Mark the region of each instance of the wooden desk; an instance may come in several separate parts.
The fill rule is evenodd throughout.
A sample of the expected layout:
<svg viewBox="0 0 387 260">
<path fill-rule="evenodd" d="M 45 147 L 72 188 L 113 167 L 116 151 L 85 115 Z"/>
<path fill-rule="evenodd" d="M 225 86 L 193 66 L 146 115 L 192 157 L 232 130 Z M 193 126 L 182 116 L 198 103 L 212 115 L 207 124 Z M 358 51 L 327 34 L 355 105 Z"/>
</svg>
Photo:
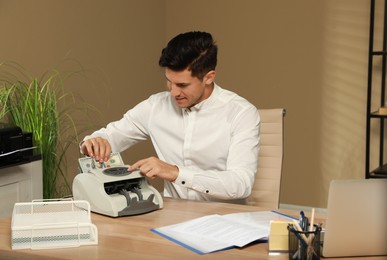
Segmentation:
<svg viewBox="0 0 387 260">
<path fill-rule="evenodd" d="M 11 250 L 11 218 L 6 218 L 0 219 L 0 259 L 16 259 L 20 260 L 27 259 L 137 259 L 238 259 L 275 259 L 277 260 L 288 259 L 286 254 L 278 256 L 268 256 L 268 243 L 253 244 L 243 248 L 236 248 L 204 255 L 200 255 L 150 231 L 150 229 L 167 225 L 173 224 L 203 216 L 213 214 L 224 214 L 240 212 L 250 212 L 263 210 L 267 209 L 252 206 L 221 203 L 165 199 L 163 209 L 142 215 L 117 218 L 112 218 L 96 214 L 92 214 L 92 222 L 97 226 L 99 234 L 99 241 L 98 245 L 83 246 L 70 248 L 35 250 Z M 298 213 L 288 211 L 287 214 L 292 213 Z"/>
</svg>

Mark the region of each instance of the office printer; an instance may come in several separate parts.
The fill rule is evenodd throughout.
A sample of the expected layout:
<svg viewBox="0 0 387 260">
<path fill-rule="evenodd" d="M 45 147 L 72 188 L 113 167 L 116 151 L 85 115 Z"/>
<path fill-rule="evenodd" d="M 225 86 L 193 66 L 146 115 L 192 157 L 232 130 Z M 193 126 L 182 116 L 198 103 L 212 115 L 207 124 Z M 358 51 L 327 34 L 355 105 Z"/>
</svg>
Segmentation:
<svg viewBox="0 0 387 260">
<path fill-rule="evenodd" d="M 77 174 L 73 182 L 73 198 L 76 200 L 86 200 L 90 203 L 91 211 L 113 217 L 127 216 L 141 214 L 163 208 L 163 202 L 162 197 L 158 191 L 148 183 L 145 177 L 141 174 L 139 170 L 128 172 L 128 165 L 101 165 L 93 159 L 89 159 L 89 163 L 81 162 L 81 169 L 84 168 L 82 173 Z M 110 158 L 110 161 L 115 160 Z"/>
<path fill-rule="evenodd" d="M 33 147 L 33 136 L 31 132 L 23 132 L 20 127 L 4 123 L 0 123 L 0 166 L 12 165 L 17 163 L 28 162 L 31 158 L 33 154 L 33 149 L 37 147 Z"/>
</svg>

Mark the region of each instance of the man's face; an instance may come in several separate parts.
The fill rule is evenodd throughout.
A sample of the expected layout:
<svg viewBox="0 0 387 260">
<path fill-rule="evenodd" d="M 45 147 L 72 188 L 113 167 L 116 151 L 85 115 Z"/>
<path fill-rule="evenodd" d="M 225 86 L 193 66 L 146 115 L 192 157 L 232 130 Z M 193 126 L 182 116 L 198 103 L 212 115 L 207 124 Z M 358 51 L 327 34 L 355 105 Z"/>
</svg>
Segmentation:
<svg viewBox="0 0 387 260">
<path fill-rule="evenodd" d="M 213 78 L 211 73 L 214 75 L 215 72 L 210 72 L 201 80 L 199 78 L 191 76 L 191 71 L 187 70 L 177 72 L 166 68 L 165 71 L 165 76 L 167 80 L 167 86 L 178 107 L 183 108 L 189 108 L 199 103 L 209 97 L 213 89 L 212 84 Z"/>
</svg>

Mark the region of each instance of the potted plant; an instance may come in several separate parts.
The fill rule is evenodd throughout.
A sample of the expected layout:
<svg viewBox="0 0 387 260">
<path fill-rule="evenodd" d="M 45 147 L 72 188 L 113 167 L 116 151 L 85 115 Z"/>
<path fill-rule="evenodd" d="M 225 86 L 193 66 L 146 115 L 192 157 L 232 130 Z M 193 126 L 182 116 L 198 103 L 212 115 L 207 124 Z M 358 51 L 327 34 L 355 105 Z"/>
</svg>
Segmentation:
<svg viewBox="0 0 387 260">
<path fill-rule="evenodd" d="M 79 108 L 79 104 L 71 93 L 65 91 L 63 86 L 64 80 L 70 75 L 62 75 L 56 70 L 48 71 L 40 78 L 29 76 L 22 67 L 16 64 L 9 63 L 0 65 L 0 122 L 3 122 L 19 126 L 23 131 L 32 132 L 35 147 L 37 145 L 38 153 L 42 156 L 43 172 L 43 198 L 47 199 L 60 197 L 64 194 L 71 192 L 71 188 L 64 170 L 65 154 L 71 145 L 77 145 L 79 132 L 72 113 Z M 61 183 L 61 188 L 58 187 L 58 183 Z"/>
</svg>

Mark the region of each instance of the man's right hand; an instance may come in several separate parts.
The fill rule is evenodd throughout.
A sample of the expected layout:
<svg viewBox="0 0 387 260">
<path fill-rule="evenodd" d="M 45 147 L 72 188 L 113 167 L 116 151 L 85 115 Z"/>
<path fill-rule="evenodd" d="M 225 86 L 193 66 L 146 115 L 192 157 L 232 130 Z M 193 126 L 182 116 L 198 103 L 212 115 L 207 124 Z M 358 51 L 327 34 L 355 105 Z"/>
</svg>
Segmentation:
<svg viewBox="0 0 387 260">
<path fill-rule="evenodd" d="M 106 163 L 110 157 L 111 152 L 111 148 L 110 144 L 107 139 L 105 139 L 100 137 L 96 137 L 94 138 L 88 139 L 84 141 L 81 145 L 81 149 L 82 153 L 91 157 L 94 157 L 96 161 L 101 161 L 99 162 L 105 161 Z"/>
</svg>

